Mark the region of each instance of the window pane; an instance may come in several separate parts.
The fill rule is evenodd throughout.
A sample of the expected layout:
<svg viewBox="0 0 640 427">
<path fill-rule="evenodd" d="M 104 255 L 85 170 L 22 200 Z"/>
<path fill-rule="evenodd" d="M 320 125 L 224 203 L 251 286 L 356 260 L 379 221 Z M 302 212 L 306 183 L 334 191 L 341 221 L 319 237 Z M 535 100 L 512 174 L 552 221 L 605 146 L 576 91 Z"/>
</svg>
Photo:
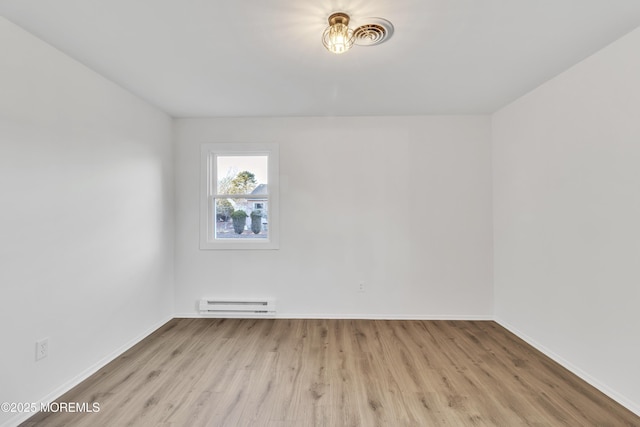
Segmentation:
<svg viewBox="0 0 640 427">
<path fill-rule="evenodd" d="M 218 198 L 214 199 L 215 211 L 215 239 L 268 239 L 268 201 L 265 195 L 265 199 L 260 199 Z"/>
<path fill-rule="evenodd" d="M 267 170 L 268 160 L 268 156 L 264 155 L 249 156 L 224 156 L 218 155 L 216 158 L 217 183 L 216 194 L 267 194 L 268 176 Z"/>
</svg>

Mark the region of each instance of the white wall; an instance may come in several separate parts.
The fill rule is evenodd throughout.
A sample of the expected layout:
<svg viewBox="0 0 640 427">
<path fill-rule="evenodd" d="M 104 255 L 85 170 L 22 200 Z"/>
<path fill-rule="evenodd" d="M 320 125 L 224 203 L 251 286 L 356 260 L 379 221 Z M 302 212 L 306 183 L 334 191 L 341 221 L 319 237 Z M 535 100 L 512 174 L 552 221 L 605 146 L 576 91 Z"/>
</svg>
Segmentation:
<svg viewBox="0 0 640 427">
<path fill-rule="evenodd" d="M 489 116 L 433 117 L 338 118 L 184 119 L 175 121 L 176 154 L 176 310 L 179 315 L 194 315 L 197 298 L 209 297 L 271 296 L 277 299 L 279 317 L 341 317 L 488 318 L 492 315 L 490 121 Z M 280 249 L 273 251 L 200 251 L 198 243 L 200 144 L 209 142 L 276 142 L 280 144 L 281 228 Z M 365 280 L 366 291 L 358 294 L 357 287 L 359 280 Z"/>
<path fill-rule="evenodd" d="M 495 313 L 501 321 L 640 414 L 640 307 L 640 120 L 640 33 L 638 29 L 495 114 L 493 118 L 495 264 Z"/>
<path fill-rule="evenodd" d="M 0 295 L 0 402 L 33 402 L 57 396 L 85 374 L 169 318 L 173 312 L 173 204 L 171 119 L 93 72 L 5 20 L 0 18 Z M 35 363 L 35 340 L 49 337 L 50 357 Z M 16 422 L 24 417 L 0 412 L 0 424 Z"/>
</svg>

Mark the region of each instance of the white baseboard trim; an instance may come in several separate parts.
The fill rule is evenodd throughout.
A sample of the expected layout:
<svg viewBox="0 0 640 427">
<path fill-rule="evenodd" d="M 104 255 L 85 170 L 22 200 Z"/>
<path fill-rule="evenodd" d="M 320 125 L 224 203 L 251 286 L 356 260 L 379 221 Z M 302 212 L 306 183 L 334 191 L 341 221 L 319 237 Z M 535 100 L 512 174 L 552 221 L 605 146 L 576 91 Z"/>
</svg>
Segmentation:
<svg viewBox="0 0 640 427">
<path fill-rule="evenodd" d="M 613 390 L 606 385 L 565 359 L 508 323 L 498 317 L 494 317 L 494 321 L 532 346 L 562 366 L 588 383 L 606 395 L 637 415 L 640 416 L 640 406 L 623 396 Z"/>
<path fill-rule="evenodd" d="M 417 314 L 413 315 L 403 314 L 337 314 L 315 313 L 311 314 L 289 313 L 279 313 L 269 318 L 282 319 L 350 319 L 373 320 L 461 320 L 484 321 L 491 321 L 495 318 L 491 315 L 431 315 Z M 209 314 L 201 314 L 200 313 L 176 313 L 175 318 L 223 318 L 223 316 L 217 316 Z M 243 316 L 224 316 L 224 318 L 228 318 L 233 317 L 235 318 Z"/>
<path fill-rule="evenodd" d="M 343 319 L 366 320 L 493 320 L 493 316 L 475 315 L 444 315 L 404 314 L 325 314 L 321 313 L 313 314 L 302 314 L 291 313 L 287 314 L 280 314 L 276 315 L 276 318 L 287 319 Z"/>
<path fill-rule="evenodd" d="M 35 402 L 38 407 L 52 402 L 92 375 L 100 369 L 118 357 L 123 353 L 135 345 L 172 319 L 175 316 L 169 316 L 159 322 L 105 357 L 79 374 L 67 381 L 39 400 Z M 32 412 L 30 413 L 20 413 L 5 422 L 1 427 L 12 427 L 17 426 L 36 414 Z"/>
</svg>

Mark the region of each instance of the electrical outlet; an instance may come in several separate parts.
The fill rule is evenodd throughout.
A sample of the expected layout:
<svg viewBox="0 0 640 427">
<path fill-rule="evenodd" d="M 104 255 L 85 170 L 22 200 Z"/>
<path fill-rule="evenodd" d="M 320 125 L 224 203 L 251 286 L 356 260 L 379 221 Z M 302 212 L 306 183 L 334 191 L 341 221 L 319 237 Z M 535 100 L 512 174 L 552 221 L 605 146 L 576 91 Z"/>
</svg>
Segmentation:
<svg viewBox="0 0 640 427">
<path fill-rule="evenodd" d="M 359 281 L 358 292 L 365 292 L 365 284 L 362 280 L 360 283 Z"/>
<path fill-rule="evenodd" d="M 44 358 L 48 356 L 48 337 L 43 339 L 36 342 L 36 361 Z"/>
</svg>

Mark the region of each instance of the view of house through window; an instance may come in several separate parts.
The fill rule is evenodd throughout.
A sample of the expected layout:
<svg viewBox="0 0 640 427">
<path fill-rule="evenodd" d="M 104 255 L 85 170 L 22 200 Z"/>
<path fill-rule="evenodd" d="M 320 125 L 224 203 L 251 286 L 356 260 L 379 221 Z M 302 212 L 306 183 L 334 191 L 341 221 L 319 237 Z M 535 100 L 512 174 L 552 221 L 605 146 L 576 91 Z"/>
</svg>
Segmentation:
<svg viewBox="0 0 640 427">
<path fill-rule="evenodd" d="M 215 155 L 216 180 L 213 198 L 214 207 L 211 211 L 215 216 L 215 232 L 214 239 L 267 239 L 269 235 L 269 226 L 268 155 Z"/>
</svg>

